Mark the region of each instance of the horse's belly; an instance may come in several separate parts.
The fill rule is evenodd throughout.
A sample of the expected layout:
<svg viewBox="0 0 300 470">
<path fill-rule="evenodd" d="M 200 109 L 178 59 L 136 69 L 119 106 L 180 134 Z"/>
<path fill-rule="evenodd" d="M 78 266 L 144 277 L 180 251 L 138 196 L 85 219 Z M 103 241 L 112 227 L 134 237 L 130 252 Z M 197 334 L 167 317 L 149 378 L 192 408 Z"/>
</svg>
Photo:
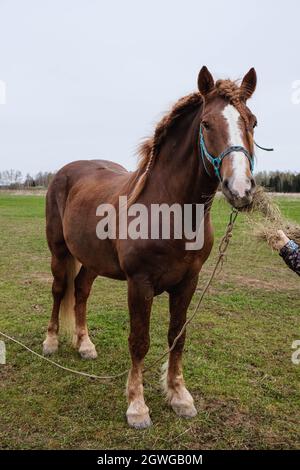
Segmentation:
<svg viewBox="0 0 300 470">
<path fill-rule="evenodd" d="M 121 280 L 126 279 L 126 277 L 120 266 L 117 254 L 114 248 L 113 241 L 108 239 L 103 240 L 99 239 L 96 232 L 96 228 L 98 220 L 96 217 L 96 211 L 87 211 L 79 208 L 75 211 L 73 207 L 68 207 L 65 212 L 63 222 L 64 238 L 68 248 L 74 257 L 80 261 L 82 265 L 94 271 L 99 275 Z"/>
<path fill-rule="evenodd" d="M 120 266 L 110 242 L 106 240 L 97 240 L 96 244 L 93 239 L 91 240 L 88 235 L 80 238 L 75 237 L 66 237 L 66 242 L 69 249 L 73 256 L 80 261 L 82 265 L 94 271 L 99 275 L 115 279 L 123 280 L 127 279 Z"/>
</svg>

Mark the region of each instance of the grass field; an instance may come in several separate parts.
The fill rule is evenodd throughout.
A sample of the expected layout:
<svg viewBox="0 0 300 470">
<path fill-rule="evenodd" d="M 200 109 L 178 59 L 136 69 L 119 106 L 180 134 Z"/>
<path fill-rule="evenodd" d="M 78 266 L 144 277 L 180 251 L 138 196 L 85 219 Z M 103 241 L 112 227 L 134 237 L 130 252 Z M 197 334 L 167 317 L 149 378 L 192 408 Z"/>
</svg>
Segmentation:
<svg viewBox="0 0 300 470">
<path fill-rule="evenodd" d="M 206 298 L 201 312 L 188 332 L 184 361 L 186 382 L 195 400 L 199 415 L 193 420 L 179 419 L 167 406 L 160 391 L 158 370 L 145 375 L 145 396 L 151 412 L 153 427 L 143 431 L 130 430 L 125 423 L 126 400 L 124 394 L 125 378 L 104 384 L 64 372 L 31 355 L 13 343 L 7 343 L 7 365 L 0 365 L 0 448 L 5 449 L 236 449 L 300 448 L 300 366 L 291 364 L 292 341 L 300 338 L 300 279 L 287 269 L 277 253 L 273 253 L 265 244 L 254 239 L 245 220 L 245 216 L 240 213 L 224 268 Z M 44 196 L 0 195 L 0 329 L 40 352 L 51 310 L 51 280 L 48 251 L 44 234 Z M 95 283 L 90 299 L 88 320 L 92 337 L 98 350 L 98 360 L 84 363 L 67 343 L 63 342 L 55 359 L 62 364 L 95 374 L 116 373 L 130 366 L 127 344 L 128 319 L 125 283 L 99 278 Z M 168 295 L 162 295 L 155 299 L 151 327 L 151 348 L 146 362 L 153 360 L 165 349 L 168 320 Z M 216 255 L 217 241 L 224 231 L 229 211 L 228 205 L 219 199 L 214 202 L 213 212 L 216 240 L 214 251 L 200 276 L 199 291 L 209 274 Z M 300 223 L 300 199 L 278 198 L 284 214 Z"/>
</svg>

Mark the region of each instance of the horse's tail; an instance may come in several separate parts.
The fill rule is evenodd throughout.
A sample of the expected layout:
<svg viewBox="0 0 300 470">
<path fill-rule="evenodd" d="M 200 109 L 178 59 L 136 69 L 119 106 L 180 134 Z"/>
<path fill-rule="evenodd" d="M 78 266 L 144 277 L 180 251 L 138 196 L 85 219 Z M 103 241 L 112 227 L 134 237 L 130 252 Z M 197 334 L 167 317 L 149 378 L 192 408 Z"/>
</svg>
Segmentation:
<svg viewBox="0 0 300 470">
<path fill-rule="evenodd" d="M 59 317 L 60 321 L 60 327 L 61 331 L 65 333 L 72 340 L 75 332 L 75 286 L 74 282 L 77 275 L 80 269 L 81 265 L 78 260 L 71 255 L 69 255 L 66 262 L 67 264 L 67 285 L 65 293 L 60 305 Z"/>
</svg>

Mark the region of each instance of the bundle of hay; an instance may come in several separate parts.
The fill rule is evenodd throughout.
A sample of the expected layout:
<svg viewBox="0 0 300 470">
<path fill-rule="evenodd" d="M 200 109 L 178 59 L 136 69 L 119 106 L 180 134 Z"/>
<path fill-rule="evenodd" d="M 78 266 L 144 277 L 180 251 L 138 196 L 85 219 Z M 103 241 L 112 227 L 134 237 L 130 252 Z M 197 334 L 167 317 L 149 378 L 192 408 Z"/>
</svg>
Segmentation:
<svg viewBox="0 0 300 470">
<path fill-rule="evenodd" d="M 263 187 L 258 186 L 255 191 L 252 203 L 247 209 L 247 213 L 258 213 L 263 216 L 263 220 L 258 220 L 254 222 L 255 230 L 255 235 L 259 238 L 267 241 L 267 242 L 272 248 L 276 248 L 276 243 L 279 241 L 278 230 L 283 230 L 288 237 L 300 244 L 300 226 L 294 222 L 291 222 L 284 218 L 278 206 L 270 194 L 267 193 Z M 253 224 L 253 220 L 251 217 L 251 224 Z"/>
</svg>

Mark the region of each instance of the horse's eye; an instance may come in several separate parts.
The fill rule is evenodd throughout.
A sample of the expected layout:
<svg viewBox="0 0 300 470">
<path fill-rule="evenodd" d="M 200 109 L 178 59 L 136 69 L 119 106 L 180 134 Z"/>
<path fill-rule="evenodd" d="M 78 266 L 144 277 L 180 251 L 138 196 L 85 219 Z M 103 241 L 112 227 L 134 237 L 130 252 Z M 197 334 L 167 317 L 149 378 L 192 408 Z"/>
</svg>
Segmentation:
<svg viewBox="0 0 300 470">
<path fill-rule="evenodd" d="M 202 121 L 202 123 L 203 127 L 207 130 L 209 130 L 210 127 L 207 121 Z"/>
</svg>

